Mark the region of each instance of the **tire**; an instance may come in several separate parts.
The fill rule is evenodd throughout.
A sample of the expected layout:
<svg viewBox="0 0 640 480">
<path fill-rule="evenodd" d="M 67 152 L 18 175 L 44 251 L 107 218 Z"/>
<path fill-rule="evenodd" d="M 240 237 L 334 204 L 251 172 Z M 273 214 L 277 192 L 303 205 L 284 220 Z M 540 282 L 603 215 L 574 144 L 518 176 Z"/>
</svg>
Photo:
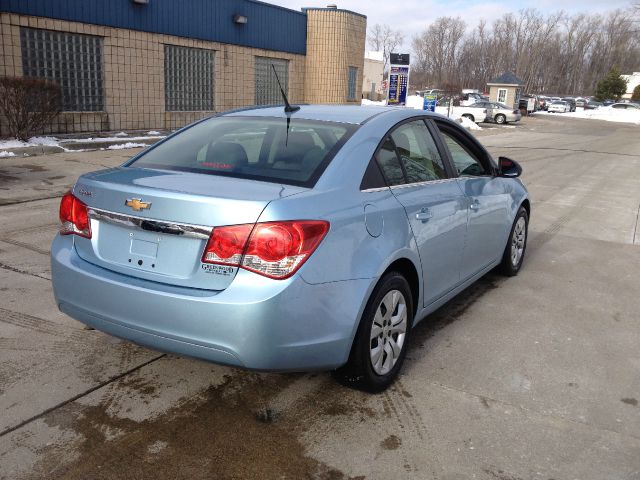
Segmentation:
<svg viewBox="0 0 640 480">
<path fill-rule="evenodd" d="M 344 385 L 373 393 L 382 392 L 393 383 L 401 368 L 405 357 L 413 319 L 413 300 L 410 287 L 404 276 L 398 272 L 393 271 L 385 274 L 378 283 L 371 295 L 364 310 L 354 341 L 347 364 L 335 371 L 333 376 Z M 372 338 L 372 328 L 381 332 Z M 393 345 L 398 346 L 399 350 L 395 355 Z"/>
<path fill-rule="evenodd" d="M 494 118 L 494 119 L 497 124 L 505 124 L 506 122 L 506 116 L 502 114 L 497 114 Z"/>
<path fill-rule="evenodd" d="M 463 114 L 462 117 L 466 118 L 472 121 L 473 122 L 475 122 L 474 116 L 470 114 Z"/>
<path fill-rule="evenodd" d="M 507 276 L 516 276 L 521 268 L 525 254 L 528 235 L 528 227 L 529 217 L 525 208 L 521 206 L 514 220 L 510 233 L 507 244 L 504 251 L 502 261 L 500 267 L 500 271 Z"/>
</svg>

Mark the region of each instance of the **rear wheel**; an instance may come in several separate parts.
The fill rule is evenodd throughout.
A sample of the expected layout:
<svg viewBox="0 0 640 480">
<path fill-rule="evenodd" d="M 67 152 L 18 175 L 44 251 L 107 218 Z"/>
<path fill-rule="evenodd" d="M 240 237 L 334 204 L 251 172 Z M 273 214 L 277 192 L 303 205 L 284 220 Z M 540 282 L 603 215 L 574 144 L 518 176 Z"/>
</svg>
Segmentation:
<svg viewBox="0 0 640 480">
<path fill-rule="evenodd" d="M 497 114 L 494 118 L 494 119 L 497 124 L 505 124 L 506 122 L 506 116 L 502 114 Z"/>
<path fill-rule="evenodd" d="M 406 354 L 407 344 L 413 318 L 413 301 L 408 281 L 399 272 L 389 272 L 383 276 L 371 295 L 363 314 L 347 364 L 334 372 L 335 377 L 345 385 L 374 393 L 383 391 L 393 382 L 401 368 Z"/>
<path fill-rule="evenodd" d="M 513 224 L 507 244 L 504 251 L 500 269 L 502 273 L 508 276 L 513 276 L 517 275 L 522 265 L 526 248 L 528 233 L 528 213 L 524 207 L 520 207 Z"/>
<path fill-rule="evenodd" d="M 473 115 L 469 114 L 463 114 L 462 117 L 466 118 L 472 121 L 473 122 L 475 122 L 475 119 Z"/>
</svg>

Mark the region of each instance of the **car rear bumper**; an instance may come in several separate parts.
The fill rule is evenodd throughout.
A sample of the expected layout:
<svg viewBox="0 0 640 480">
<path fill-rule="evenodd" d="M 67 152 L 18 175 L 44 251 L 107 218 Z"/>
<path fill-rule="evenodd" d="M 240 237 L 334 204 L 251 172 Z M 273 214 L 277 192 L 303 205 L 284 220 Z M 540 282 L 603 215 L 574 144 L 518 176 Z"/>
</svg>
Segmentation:
<svg viewBox="0 0 640 480">
<path fill-rule="evenodd" d="M 61 311 L 78 320 L 99 330 L 151 348 L 219 363 L 260 370 L 281 371 L 337 368 L 347 361 L 361 310 L 373 280 L 363 279 L 311 285 L 303 281 L 299 275 L 283 281 L 272 280 L 241 269 L 229 287 L 222 291 L 209 291 L 170 286 L 120 274 L 87 262 L 77 255 L 71 236 L 57 236 L 52 245 L 51 254 L 54 296 Z"/>
</svg>

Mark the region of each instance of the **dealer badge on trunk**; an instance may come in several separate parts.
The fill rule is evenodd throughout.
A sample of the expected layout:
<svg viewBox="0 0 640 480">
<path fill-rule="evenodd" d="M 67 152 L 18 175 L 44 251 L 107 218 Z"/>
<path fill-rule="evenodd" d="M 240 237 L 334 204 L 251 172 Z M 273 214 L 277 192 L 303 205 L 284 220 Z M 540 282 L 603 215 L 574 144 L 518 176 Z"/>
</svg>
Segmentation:
<svg viewBox="0 0 640 480">
<path fill-rule="evenodd" d="M 127 199 L 125 202 L 125 206 L 131 207 L 134 211 L 140 211 L 146 209 L 150 209 L 151 207 L 151 202 L 144 202 L 140 199 L 132 198 L 134 199 Z"/>
</svg>

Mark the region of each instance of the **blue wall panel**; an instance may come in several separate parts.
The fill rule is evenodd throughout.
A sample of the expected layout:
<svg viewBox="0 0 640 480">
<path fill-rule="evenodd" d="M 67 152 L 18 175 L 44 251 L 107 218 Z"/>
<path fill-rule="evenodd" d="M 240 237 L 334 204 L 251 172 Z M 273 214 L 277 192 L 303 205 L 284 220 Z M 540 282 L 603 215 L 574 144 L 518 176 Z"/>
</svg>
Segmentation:
<svg viewBox="0 0 640 480">
<path fill-rule="evenodd" d="M 67 20 L 178 36 L 300 54 L 306 54 L 306 14 L 253 0 L 149 0 L 148 5 L 138 5 L 129 0 L 0 0 L 0 11 Z M 234 24 L 233 17 L 236 13 L 248 17 L 248 23 L 244 25 Z"/>
</svg>

